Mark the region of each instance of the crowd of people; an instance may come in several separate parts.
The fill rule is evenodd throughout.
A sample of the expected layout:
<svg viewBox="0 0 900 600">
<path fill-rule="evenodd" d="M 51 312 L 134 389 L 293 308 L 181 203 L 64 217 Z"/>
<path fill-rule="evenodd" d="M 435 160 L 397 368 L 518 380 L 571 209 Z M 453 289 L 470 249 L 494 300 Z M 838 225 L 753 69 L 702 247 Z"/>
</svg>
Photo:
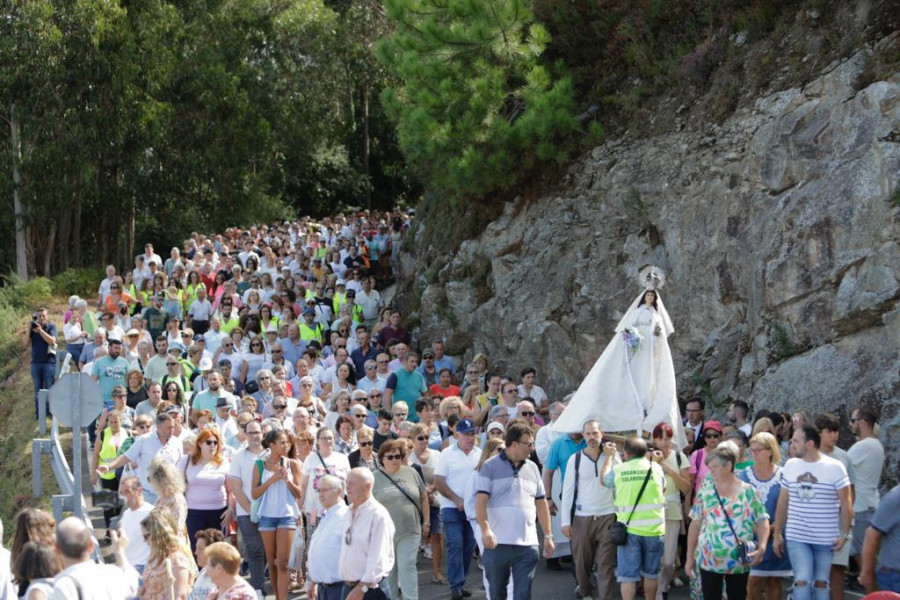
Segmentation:
<svg viewBox="0 0 900 600">
<path fill-rule="evenodd" d="M 567 411 L 566 399 L 551 399 L 531 366 L 513 375 L 491 368 L 489 356 L 477 353 L 464 363 L 446 354 L 443 340 L 413 340 L 400 311 L 387 305 L 379 290 L 392 279 L 408 213 L 363 213 L 316 221 L 304 219 L 207 236 L 195 234 L 163 262 L 149 243 L 123 276 L 111 265 L 95 299 L 71 298 L 60 335 L 45 309 L 38 310 L 29 332 L 35 393 L 53 383 L 58 348 L 70 354 L 73 367 L 98 381 L 105 409 L 90 427 L 92 484 L 121 498 L 103 511 L 108 535 L 97 541 L 83 522 L 70 517 L 57 524 L 45 511 L 26 507 L 15 516 L 12 548 L 0 558 L 0 598 L 254 599 L 269 593 L 279 600 L 300 589 L 321 600 L 419 599 L 419 554 L 431 565 L 430 585 L 448 586 L 453 600 L 469 597 L 468 577 L 476 552 L 487 597 L 529 599 L 541 553 L 550 570 L 572 570 L 575 597 L 610 600 L 617 588 L 623 598 L 665 599 L 674 587 L 690 586 L 692 598 L 779 599 L 789 581 L 794 600 L 841 598 L 846 577 L 870 590 L 900 591 L 900 487 L 879 497 L 884 455 L 874 410 L 860 406 L 848 418 L 855 442 L 846 452 L 836 445 L 845 428 L 836 414 L 756 412 L 741 400 L 731 402 L 721 420 L 709 419 L 703 398 L 692 398 L 684 405 L 685 446 L 667 422 L 652 424 L 650 439 L 605 431 L 591 418 L 572 432 L 553 427 Z M 115 564 L 96 564 L 89 558 L 98 543 L 114 556 Z"/>
</svg>

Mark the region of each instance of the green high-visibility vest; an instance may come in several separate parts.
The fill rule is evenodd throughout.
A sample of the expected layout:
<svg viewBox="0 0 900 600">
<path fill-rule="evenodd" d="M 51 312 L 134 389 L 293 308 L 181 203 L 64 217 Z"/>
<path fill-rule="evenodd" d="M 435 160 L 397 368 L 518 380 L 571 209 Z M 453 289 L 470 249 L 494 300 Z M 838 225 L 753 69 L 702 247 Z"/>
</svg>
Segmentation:
<svg viewBox="0 0 900 600">
<path fill-rule="evenodd" d="M 660 467 L 645 458 L 631 460 L 613 467 L 615 484 L 615 501 L 617 521 L 628 522 L 628 532 L 638 536 L 649 537 L 663 536 L 665 532 L 665 499 L 663 487 L 664 475 Z M 640 498 L 637 498 L 646 477 L 648 469 L 654 470 Z M 629 522 L 629 517 L 634 507 L 634 512 Z"/>
</svg>

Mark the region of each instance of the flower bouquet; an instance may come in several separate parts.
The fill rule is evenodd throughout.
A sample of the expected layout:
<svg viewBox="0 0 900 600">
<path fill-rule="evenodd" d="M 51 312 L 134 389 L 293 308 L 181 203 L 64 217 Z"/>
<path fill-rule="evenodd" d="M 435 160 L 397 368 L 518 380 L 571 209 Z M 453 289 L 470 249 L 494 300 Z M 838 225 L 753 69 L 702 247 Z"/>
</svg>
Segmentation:
<svg viewBox="0 0 900 600">
<path fill-rule="evenodd" d="M 629 358 L 634 356 L 643 341 L 643 336 L 637 328 L 633 327 L 627 327 L 622 332 L 623 339 L 629 352 Z"/>
</svg>

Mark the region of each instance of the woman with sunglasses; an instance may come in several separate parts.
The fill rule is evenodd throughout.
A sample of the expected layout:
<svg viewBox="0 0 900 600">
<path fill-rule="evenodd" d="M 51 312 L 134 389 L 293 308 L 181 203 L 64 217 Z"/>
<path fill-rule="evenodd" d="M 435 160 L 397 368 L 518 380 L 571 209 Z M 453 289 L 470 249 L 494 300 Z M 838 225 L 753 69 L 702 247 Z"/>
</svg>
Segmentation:
<svg viewBox="0 0 900 600">
<path fill-rule="evenodd" d="M 293 536 L 300 513 L 297 506 L 301 493 L 301 462 L 291 457 L 292 441 L 290 434 L 282 430 L 273 429 L 266 434 L 261 445 L 269 451 L 268 456 L 257 462 L 252 474 L 251 495 L 253 500 L 260 499 L 258 528 L 262 538 L 268 564 L 269 576 L 277 600 L 287 600 L 290 576 L 287 566 Z"/>
<path fill-rule="evenodd" d="M 178 468 L 184 475 L 187 484 L 185 495 L 187 506 L 187 531 L 193 552 L 196 543 L 195 534 L 199 531 L 210 528 L 220 529 L 229 525 L 233 518 L 231 507 L 233 503 L 228 475 L 230 465 L 223 457 L 223 441 L 218 431 L 212 427 L 200 431 L 194 444 L 193 451 L 179 460 Z"/>
<path fill-rule="evenodd" d="M 249 341 L 249 351 L 244 354 L 244 360 L 241 369 L 240 380 L 245 384 L 251 381 L 257 381 L 257 377 L 262 374 L 261 370 L 263 366 L 268 360 L 268 355 L 266 354 L 263 337 L 258 334 Z M 266 372 L 271 380 L 271 371 Z"/>
<path fill-rule="evenodd" d="M 697 493 L 709 473 L 709 470 L 706 465 L 706 457 L 708 453 L 717 447 L 722 437 L 722 427 L 720 422 L 711 420 L 704 423 L 703 430 L 705 446 L 696 450 L 691 454 L 689 471 L 692 495 L 690 505 L 692 506 Z"/>
<path fill-rule="evenodd" d="M 348 459 L 351 468 L 365 467 L 375 472 L 379 467 L 378 458 L 374 450 L 374 433 L 372 429 L 364 426 L 357 430 L 356 437 L 358 448 L 349 454 Z"/>
<path fill-rule="evenodd" d="M 122 288 L 121 280 L 117 279 L 110 285 L 110 292 L 105 301 L 105 307 L 106 311 L 115 314 L 116 311 L 120 302 L 125 302 L 129 307 L 129 311 L 138 301 L 132 296 L 124 291 Z"/>
<path fill-rule="evenodd" d="M 418 600 L 418 580 L 417 557 L 420 539 L 429 534 L 431 520 L 422 518 L 430 513 L 429 499 L 423 480 L 415 470 L 405 464 L 408 452 L 406 440 L 399 439 L 385 442 L 380 447 L 378 456 L 382 466 L 375 474 L 372 496 L 387 509 L 395 526 L 394 541 L 395 563 L 387 579 L 392 598 L 400 598 L 400 588 L 404 600 Z"/>
<path fill-rule="evenodd" d="M 163 389 L 163 395 L 162 400 L 169 402 L 172 406 L 177 406 L 182 413 L 183 418 L 187 418 L 188 408 L 186 405 L 182 388 L 174 381 L 167 381 Z"/>
<path fill-rule="evenodd" d="M 176 524 L 172 514 L 168 509 L 157 505 L 140 523 L 143 536 L 150 549 L 150 556 L 142 576 L 143 582 L 138 594 L 138 598 L 147 600 L 165 598 L 173 600 L 186 600 L 193 586 L 197 573 L 197 569 L 193 556 L 184 543 L 176 528 Z"/>
<path fill-rule="evenodd" d="M 431 447 L 432 433 L 424 423 L 419 423 L 413 426 L 410 433 L 413 443 L 413 450 L 409 457 L 409 463 L 413 466 L 418 465 L 421 471 L 428 495 L 430 512 L 428 519 L 430 524 L 428 540 L 429 544 L 426 548 L 425 555 L 432 560 L 432 582 L 441 585 L 448 585 L 448 580 L 441 574 L 441 567 L 443 559 L 442 526 L 440 511 L 436 496 L 436 489 L 434 483 L 434 473 L 440 453 L 440 437 L 438 437 L 438 449 Z"/>
</svg>

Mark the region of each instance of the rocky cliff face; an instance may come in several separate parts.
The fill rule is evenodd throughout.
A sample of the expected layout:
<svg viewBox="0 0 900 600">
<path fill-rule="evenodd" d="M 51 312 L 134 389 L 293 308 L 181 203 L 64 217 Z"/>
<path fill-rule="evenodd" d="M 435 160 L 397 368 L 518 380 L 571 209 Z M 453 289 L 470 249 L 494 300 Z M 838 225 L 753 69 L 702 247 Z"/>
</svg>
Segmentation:
<svg viewBox="0 0 900 600">
<path fill-rule="evenodd" d="M 423 341 L 450 336 L 450 350 L 468 357 L 483 350 L 495 365 L 516 376 L 522 366 L 535 365 L 542 385 L 557 399 L 574 390 L 609 340 L 618 319 L 639 291 L 635 275 L 645 264 L 659 265 L 669 276 L 662 294 L 677 331 L 670 337 L 681 396 L 703 394 L 715 402 L 744 397 L 756 408 L 839 412 L 845 415 L 859 402 L 871 403 L 883 411 L 883 441 L 897 450 L 887 471 L 894 474 L 900 455 L 900 309 L 900 74 L 857 90 L 854 85 L 866 62 L 865 52 L 830 67 L 806 88 L 780 91 L 738 111 L 723 124 L 635 141 L 624 139 L 607 142 L 573 165 L 560 187 L 537 201 L 516 201 L 476 239 L 464 242 L 456 255 L 426 278 L 426 267 L 407 254 L 403 261 L 404 277 L 417 277 L 421 296 L 417 337 Z"/>
</svg>

